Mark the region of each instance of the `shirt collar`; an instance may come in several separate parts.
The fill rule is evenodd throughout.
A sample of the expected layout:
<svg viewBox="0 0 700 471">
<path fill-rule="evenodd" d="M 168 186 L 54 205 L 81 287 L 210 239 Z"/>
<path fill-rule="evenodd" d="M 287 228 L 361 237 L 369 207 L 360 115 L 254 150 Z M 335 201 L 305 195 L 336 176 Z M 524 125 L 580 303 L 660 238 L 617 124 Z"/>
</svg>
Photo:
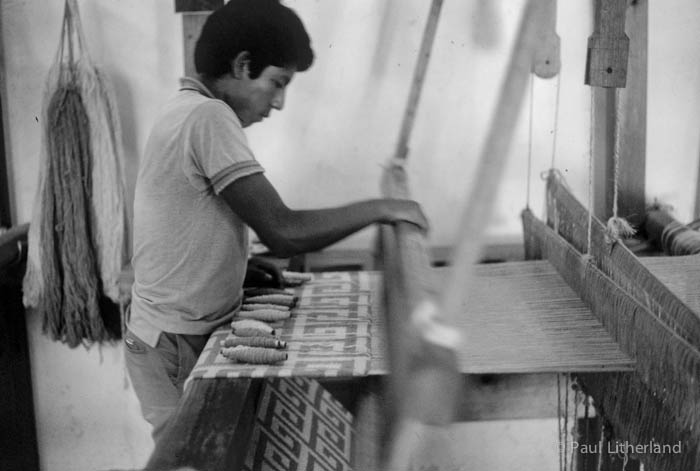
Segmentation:
<svg viewBox="0 0 700 471">
<path fill-rule="evenodd" d="M 180 90 L 190 90 L 198 92 L 205 96 L 212 98 L 216 98 L 212 93 L 203 83 L 196 79 L 191 77 L 182 77 L 180 80 Z"/>
</svg>

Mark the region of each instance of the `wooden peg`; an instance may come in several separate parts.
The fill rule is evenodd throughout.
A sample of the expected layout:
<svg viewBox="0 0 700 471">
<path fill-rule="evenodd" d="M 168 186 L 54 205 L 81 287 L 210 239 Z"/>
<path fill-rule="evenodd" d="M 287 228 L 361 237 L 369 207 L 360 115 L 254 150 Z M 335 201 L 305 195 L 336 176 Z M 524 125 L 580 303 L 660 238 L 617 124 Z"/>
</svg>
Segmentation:
<svg viewBox="0 0 700 471">
<path fill-rule="evenodd" d="M 627 4 L 627 0 L 595 0 L 595 22 L 593 34 L 589 37 L 585 80 L 586 85 L 611 88 L 624 88 L 626 84 L 627 69 L 629 50 L 629 39 L 625 32 L 625 20 Z"/>
<path fill-rule="evenodd" d="M 544 4 L 541 6 L 542 12 L 540 29 L 537 33 L 537 37 L 533 59 L 532 72 L 540 78 L 551 78 L 555 76 L 559 73 L 561 67 L 560 50 L 560 38 L 556 32 L 556 25 L 557 7 L 556 0 L 540 0 Z"/>
<path fill-rule="evenodd" d="M 185 76 L 196 77 L 196 72 L 194 64 L 194 49 L 204 24 L 211 11 L 215 10 L 224 5 L 224 0 L 175 0 L 175 13 L 182 13 L 183 32 L 184 72 Z"/>
</svg>

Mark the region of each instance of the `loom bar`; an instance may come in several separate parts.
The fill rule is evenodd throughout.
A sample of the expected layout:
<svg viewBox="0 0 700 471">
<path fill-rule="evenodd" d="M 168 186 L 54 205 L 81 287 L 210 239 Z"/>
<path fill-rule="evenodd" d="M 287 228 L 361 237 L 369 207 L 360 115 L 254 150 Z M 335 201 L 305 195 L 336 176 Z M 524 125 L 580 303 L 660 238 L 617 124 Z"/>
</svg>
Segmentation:
<svg viewBox="0 0 700 471">
<path fill-rule="evenodd" d="M 422 90 L 434 40 L 438 24 L 439 17 L 443 2 L 443 0 L 432 0 L 427 22 L 424 31 L 417 61 L 411 85 L 409 97 L 403 117 L 401 129 L 394 158 L 399 159 L 406 159 L 408 152 L 408 145 L 415 120 L 416 113 Z"/>
<path fill-rule="evenodd" d="M 679 425 L 667 405 L 644 384 L 635 373 L 613 373 L 611 374 L 577 374 L 577 379 L 583 390 L 594 398 L 596 407 L 613 425 L 614 436 L 630 443 L 643 445 L 653 442 L 661 444 L 675 444 L 680 441 L 682 453 L 649 453 L 640 455 L 636 457 L 652 469 L 668 471 L 684 471 L 697 469 L 700 465 L 700 451 L 697 440 L 693 438 L 691 431 Z"/>
<path fill-rule="evenodd" d="M 700 253 L 700 233 L 694 229 L 682 224 L 666 212 L 662 210 L 652 210 L 647 212 L 644 227 L 648 237 L 652 241 L 667 254 L 672 255 L 692 255 Z"/>
<path fill-rule="evenodd" d="M 679 337 L 654 314 L 642 305 L 580 253 L 551 229 L 532 215 L 529 210 L 524 210 L 523 217 L 527 244 L 532 246 L 553 264 L 567 282 L 591 308 L 623 351 L 632 357 L 636 362 L 635 370 L 649 387 L 667 406 L 680 425 L 695 431 L 696 439 L 700 442 L 700 389 L 697 382 L 700 377 L 700 352 L 697 345 L 691 344 Z"/>
<path fill-rule="evenodd" d="M 652 311 L 660 320 L 673 329 L 673 331 L 693 345 L 700 345 L 700 316 L 675 295 L 669 288 L 655 277 L 624 244 L 608 241 L 603 223 L 594 217 L 592 221 L 592 246 L 590 252 L 598 268 L 626 289 L 634 298 Z M 573 195 L 561 178 L 554 173 L 550 173 L 547 182 L 547 224 L 582 253 L 587 253 L 588 211 Z"/>
</svg>

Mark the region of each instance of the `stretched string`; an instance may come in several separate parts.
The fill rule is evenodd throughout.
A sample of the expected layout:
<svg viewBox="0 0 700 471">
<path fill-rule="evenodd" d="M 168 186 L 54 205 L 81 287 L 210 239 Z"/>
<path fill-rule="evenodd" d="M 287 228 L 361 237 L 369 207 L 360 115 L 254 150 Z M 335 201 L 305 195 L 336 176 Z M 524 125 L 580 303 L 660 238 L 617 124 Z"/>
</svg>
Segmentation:
<svg viewBox="0 0 700 471">
<path fill-rule="evenodd" d="M 574 381 L 574 407 L 573 418 L 574 422 L 572 436 L 572 441 L 579 442 L 579 425 L 578 414 L 580 398 L 580 390 L 576 381 Z M 577 468 L 577 463 L 576 456 L 572 445 L 572 452 L 570 466 L 570 471 L 575 471 Z"/>
<path fill-rule="evenodd" d="M 568 447 L 569 443 L 568 439 L 569 435 L 568 429 L 569 415 L 569 381 L 570 377 L 567 373 L 565 376 L 565 404 L 564 427 L 564 471 L 566 471 L 568 462 Z"/>
<path fill-rule="evenodd" d="M 619 191 L 618 187 L 619 175 L 619 163 L 620 155 L 622 119 L 621 103 L 620 88 L 615 88 L 615 109 L 616 121 L 615 126 L 614 147 L 613 160 L 614 164 L 613 183 L 613 217 L 618 218 L 618 195 Z"/>
<path fill-rule="evenodd" d="M 622 237 L 628 237 L 633 235 L 635 231 L 627 221 L 622 218 L 618 217 L 619 169 L 620 152 L 622 137 L 622 127 L 623 117 L 622 108 L 621 91 L 618 87 L 615 91 L 615 129 L 613 159 L 614 168 L 613 169 L 613 216 L 607 221 L 607 232 L 610 239 L 614 241 Z"/>
<path fill-rule="evenodd" d="M 560 97 L 561 72 L 557 76 L 555 99 L 554 119 L 553 132 L 552 150 L 551 163 L 550 168 L 555 168 L 555 160 L 557 152 L 557 141 L 558 131 L 559 117 Z"/>
<path fill-rule="evenodd" d="M 628 453 L 624 453 L 623 458 L 623 460 L 622 471 L 626 471 L 628 462 L 629 461 L 629 457 Z"/>
<path fill-rule="evenodd" d="M 595 119 L 594 104 L 595 92 L 593 87 L 591 87 L 590 104 L 590 125 L 589 140 L 588 185 L 588 218 L 586 254 L 591 255 L 592 237 L 592 223 L 593 201 L 593 190 L 594 154 L 594 146 L 595 126 L 596 124 Z"/>
<path fill-rule="evenodd" d="M 584 412 L 585 434 L 585 443 L 590 443 L 589 438 L 589 433 L 590 427 L 589 428 L 590 405 L 590 400 L 589 396 L 584 393 Z M 583 468 L 584 470 L 588 469 L 588 454 L 582 454 L 583 458 Z"/>
<path fill-rule="evenodd" d="M 605 440 L 605 426 L 603 421 L 601 417 L 600 437 L 598 451 L 597 455 L 598 455 L 597 471 L 602 471 L 603 455 L 603 448 Z"/>
<path fill-rule="evenodd" d="M 529 112 L 528 135 L 528 145 L 527 168 L 526 204 L 526 208 L 530 209 L 531 180 L 532 166 L 533 136 L 534 108 L 534 74 L 530 74 L 530 95 Z"/>
<path fill-rule="evenodd" d="M 562 418 L 561 395 L 561 385 L 560 376 L 561 375 L 557 374 L 557 413 L 558 425 L 559 457 L 559 468 L 561 471 L 565 471 L 563 460 L 563 449 L 564 445 L 562 437 Z"/>
</svg>

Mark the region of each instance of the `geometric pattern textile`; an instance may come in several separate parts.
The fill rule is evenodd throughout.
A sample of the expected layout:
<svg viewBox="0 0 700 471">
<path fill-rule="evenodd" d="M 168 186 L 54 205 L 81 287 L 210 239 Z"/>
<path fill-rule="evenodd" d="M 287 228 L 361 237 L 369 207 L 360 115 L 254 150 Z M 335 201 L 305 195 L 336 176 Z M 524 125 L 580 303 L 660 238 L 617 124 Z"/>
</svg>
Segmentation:
<svg viewBox="0 0 700 471">
<path fill-rule="evenodd" d="M 328 392 L 314 379 L 296 377 L 294 378 L 271 378 L 264 381 L 243 471 L 352 471 L 350 459 L 353 453 L 354 430 L 352 426 L 353 416 Z"/>
<path fill-rule="evenodd" d="M 190 375 L 188 382 L 197 378 L 278 377 L 305 376 L 309 377 L 354 376 L 365 376 L 369 370 L 371 357 L 370 341 L 373 312 L 378 312 L 377 300 L 372 298 L 372 284 L 376 284 L 378 274 L 369 272 L 328 272 L 313 274 L 313 279 L 293 291 L 300 301 L 292 310 L 290 318 L 269 324 L 274 327 L 280 340 L 287 341 L 288 360 L 270 365 L 238 363 L 225 358 L 220 353 L 221 345 L 231 330 L 229 326 L 224 326 L 212 334 Z"/>
<path fill-rule="evenodd" d="M 548 261 L 531 261 L 479 265 L 475 267 L 474 290 L 462 307 L 463 312 L 455 321 L 464 339 L 458 351 L 460 372 L 471 374 L 486 374 L 561 372 L 630 371 L 634 363 L 619 347 L 587 307 Z M 299 300 L 288 319 L 273 324 L 281 340 L 287 341 L 288 360 L 272 365 L 239 364 L 220 355 L 221 344 L 231 330 L 227 325 L 212 334 L 188 380 L 211 378 L 266 377 L 360 377 L 386 374 L 389 369 L 385 334 L 387 329 L 381 307 L 382 275 L 378 272 L 329 272 L 313 274 L 315 278 L 293 291 Z M 436 269 L 437 280 L 450 276 L 449 270 Z"/>
</svg>

